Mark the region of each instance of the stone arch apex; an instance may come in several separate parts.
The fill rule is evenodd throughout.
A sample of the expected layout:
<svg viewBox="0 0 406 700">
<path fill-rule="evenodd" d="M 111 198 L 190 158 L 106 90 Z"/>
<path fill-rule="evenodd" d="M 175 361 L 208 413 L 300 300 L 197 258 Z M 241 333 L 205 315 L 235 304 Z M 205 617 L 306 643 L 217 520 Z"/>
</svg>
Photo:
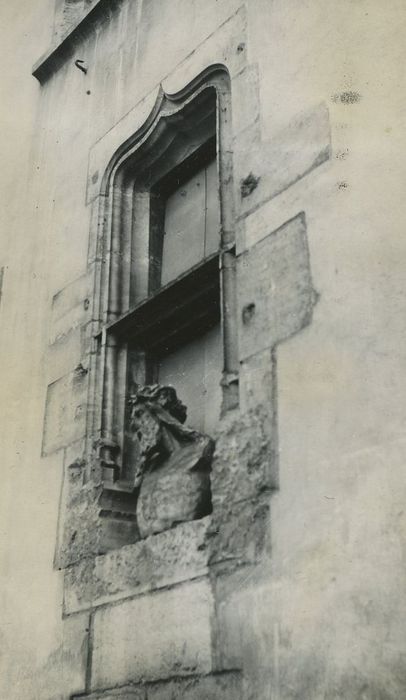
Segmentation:
<svg viewBox="0 0 406 700">
<path fill-rule="evenodd" d="M 171 93 L 164 91 L 163 81 L 159 84 L 154 104 L 149 114 L 139 128 L 116 149 L 105 170 L 100 184 L 100 195 L 106 196 L 118 170 L 132 154 L 132 151 L 141 147 L 157 127 L 160 120 L 166 120 L 184 108 L 187 104 L 198 96 L 200 92 L 211 87 L 216 87 L 216 78 L 218 83 L 217 89 L 219 89 L 221 79 L 230 92 L 231 80 L 230 73 L 226 65 L 222 63 L 213 63 L 200 72 L 195 78 L 178 91 Z"/>
</svg>

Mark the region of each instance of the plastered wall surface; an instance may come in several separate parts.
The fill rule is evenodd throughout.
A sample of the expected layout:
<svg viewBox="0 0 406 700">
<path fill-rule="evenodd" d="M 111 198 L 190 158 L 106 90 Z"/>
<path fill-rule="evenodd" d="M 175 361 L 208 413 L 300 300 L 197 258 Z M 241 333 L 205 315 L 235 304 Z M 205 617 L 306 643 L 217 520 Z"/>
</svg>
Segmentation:
<svg viewBox="0 0 406 700">
<path fill-rule="evenodd" d="M 153 103 L 160 81 L 174 92 L 190 81 L 207 60 L 232 63 L 229 46 L 243 44 L 248 80 L 233 105 L 233 119 L 238 126 L 234 161 L 236 185 L 251 172 L 260 179 L 254 192 L 240 201 L 237 245 L 241 256 L 272 246 L 285 224 L 304 212 L 314 305 L 311 323 L 295 324 L 302 307 L 285 306 L 285 314 L 249 337 L 241 330 L 242 373 L 248 375 L 242 400 L 248 407 L 269 401 L 261 363 L 276 339 L 270 337 L 279 322 L 275 360 L 279 460 L 263 554 L 256 566 L 217 583 L 218 633 L 224 650 L 220 668 L 242 670 L 243 680 L 209 677 L 204 687 L 175 680 L 163 688 L 153 675 L 154 685 L 102 695 L 112 697 L 218 697 L 227 692 L 254 700 L 397 700 L 406 695 L 404 590 L 405 484 L 404 456 L 405 274 L 404 122 L 406 94 L 403 73 L 406 8 L 395 0 L 387 8 L 375 0 L 332 2 L 250 0 L 241 7 L 239 0 L 125 2 L 76 45 L 73 55 L 40 87 L 30 73 L 30 66 L 50 46 L 53 34 L 53 7 L 45 2 L 1 8 L 7 33 L 2 88 L 16 118 L 7 117 L 2 134 L 7 166 L 0 175 L 5 212 L 1 217 L 0 264 L 4 269 L 0 307 L 1 337 L 0 357 L 2 430 L 1 551 L 1 620 L 0 695 L 11 700 L 60 700 L 85 692 L 99 698 L 106 688 L 134 683 L 136 663 L 125 657 L 126 649 L 139 660 L 139 639 L 126 629 L 127 612 L 151 621 L 160 609 L 171 626 L 178 598 L 188 602 L 191 646 L 179 652 L 178 639 L 148 637 L 148 669 L 174 664 L 188 673 L 212 672 L 209 644 L 212 600 L 204 582 L 188 583 L 161 593 L 156 609 L 148 596 L 98 609 L 92 621 L 87 603 L 68 602 L 75 611 L 63 620 L 63 573 L 53 569 L 56 536 L 61 530 L 59 502 L 64 468 L 81 456 L 86 394 L 80 389 L 87 376 L 74 373 L 76 404 L 70 405 L 72 375 L 82 360 L 88 307 L 93 287 L 87 269 L 92 216 L 92 176 L 95 193 L 101 176 L 96 166 L 114 145 L 107 135 L 115 127 L 143 100 Z M 73 65 L 78 57 L 89 67 L 86 76 Z M 93 669 L 89 669 L 89 634 L 93 641 Z M 249 129 L 258 97 L 255 132 Z M 112 647 L 120 649 L 120 662 L 116 664 Z M 59 409 L 45 412 L 53 400 Z M 284 335 L 286 317 L 293 321 Z"/>
</svg>

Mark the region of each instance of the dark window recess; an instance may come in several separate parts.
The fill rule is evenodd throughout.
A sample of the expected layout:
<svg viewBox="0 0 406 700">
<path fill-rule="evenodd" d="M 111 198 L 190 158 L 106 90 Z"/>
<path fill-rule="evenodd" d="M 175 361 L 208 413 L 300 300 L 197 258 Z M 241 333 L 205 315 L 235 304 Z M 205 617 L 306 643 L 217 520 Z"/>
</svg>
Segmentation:
<svg viewBox="0 0 406 700">
<path fill-rule="evenodd" d="M 177 280 L 166 285 L 155 295 L 136 307 L 113 325 L 117 336 L 127 340 L 129 349 L 129 370 L 128 393 L 132 392 L 140 380 L 140 362 L 145 361 L 145 382 L 174 386 L 180 399 L 187 405 L 187 424 L 194 428 L 210 434 L 214 431 L 220 414 L 221 404 L 221 388 L 220 383 L 223 367 L 223 358 L 221 328 L 219 257 L 217 253 L 195 266 Z"/>
<path fill-rule="evenodd" d="M 208 330 L 220 321 L 220 290 L 219 255 L 216 253 L 193 267 L 177 279 L 162 287 L 158 292 L 135 307 L 109 326 L 106 330 L 112 330 L 118 338 L 127 340 L 131 346 L 150 353 L 158 358 L 163 355 L 171 352 L 194 337 Z"/>
</svg>

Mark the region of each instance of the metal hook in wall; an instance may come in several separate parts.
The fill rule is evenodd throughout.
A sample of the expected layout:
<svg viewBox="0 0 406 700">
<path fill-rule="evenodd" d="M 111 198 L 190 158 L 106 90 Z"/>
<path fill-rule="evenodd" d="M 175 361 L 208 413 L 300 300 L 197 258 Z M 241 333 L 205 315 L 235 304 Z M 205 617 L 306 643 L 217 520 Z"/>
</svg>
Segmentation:
<svg viewBox="0 0 406 700">
<path fill-rule="evenodd" d="M 87 74 L 87 69 L 84 64 L 84 61 L 80 59 L 76 59 L 78 60 L 75 60 L 75 66 L 81 70 L 84 74 Z"/>
</svg>

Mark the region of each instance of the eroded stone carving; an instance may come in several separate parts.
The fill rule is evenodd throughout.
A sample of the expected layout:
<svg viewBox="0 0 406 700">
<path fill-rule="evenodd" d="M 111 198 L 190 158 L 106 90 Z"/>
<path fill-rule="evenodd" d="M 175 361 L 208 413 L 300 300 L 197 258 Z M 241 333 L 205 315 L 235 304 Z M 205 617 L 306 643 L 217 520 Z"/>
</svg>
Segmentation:
<svg viewBox="0 0 406 700">
<path fill-rule="evenodd" d="M 185 405 L 177 398 L 175 389 L 170 386 L 148 385 L 139 387 L 130 399 L 130 430 L 139 447 L 139 456 L 134 485 L 140 488 L 137 506 L 137 517 L 140 533 L 143 537 L 168 529 L 178 523 L 203 517 L 211 511 L 210 477 L 209 476 L 214 448 L 214 441 L 208 436 L 184 425 L 187 413 Z"/>
</svg>

